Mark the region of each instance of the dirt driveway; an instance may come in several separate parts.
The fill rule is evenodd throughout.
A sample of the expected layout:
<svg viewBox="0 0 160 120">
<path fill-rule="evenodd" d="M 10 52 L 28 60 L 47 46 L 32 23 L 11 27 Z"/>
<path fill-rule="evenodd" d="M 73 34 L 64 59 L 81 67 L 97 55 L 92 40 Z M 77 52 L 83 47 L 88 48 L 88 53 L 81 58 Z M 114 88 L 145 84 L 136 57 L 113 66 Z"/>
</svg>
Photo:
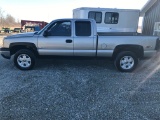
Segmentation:
<svg viewBox="0 0 160 120">
<path fill-rule="evenodd" d="M 0 119 L 3 120 L 117 120 L 147 120 L 160 119 L 160 74 L 158 58 L 149 60 L 142 60 L 139 64 L 138 69 L 132 73 L 122 73 L 116 70 L 114 66 L 112 61 L 108 60 L 64 60 L 44 59 L 38 60 L 34 70 L 28 71 L 21 71 L 14 67 L 13 60 L 2 59 L 4 58 L 0 57 Z"/>
</svg>

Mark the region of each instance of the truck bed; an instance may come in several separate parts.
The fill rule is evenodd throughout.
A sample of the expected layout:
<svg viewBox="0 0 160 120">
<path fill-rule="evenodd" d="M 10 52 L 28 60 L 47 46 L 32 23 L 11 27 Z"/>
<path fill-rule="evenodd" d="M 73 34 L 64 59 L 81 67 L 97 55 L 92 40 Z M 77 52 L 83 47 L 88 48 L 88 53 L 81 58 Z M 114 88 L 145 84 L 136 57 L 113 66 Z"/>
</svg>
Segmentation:
<svg viewBox="0 0 160 120">
<path fill-rule="evenodd" d="M 140 33 L 134 32 L 98 32 L 97 34 L 100 36 L 144 36 Z"/>
</svg>

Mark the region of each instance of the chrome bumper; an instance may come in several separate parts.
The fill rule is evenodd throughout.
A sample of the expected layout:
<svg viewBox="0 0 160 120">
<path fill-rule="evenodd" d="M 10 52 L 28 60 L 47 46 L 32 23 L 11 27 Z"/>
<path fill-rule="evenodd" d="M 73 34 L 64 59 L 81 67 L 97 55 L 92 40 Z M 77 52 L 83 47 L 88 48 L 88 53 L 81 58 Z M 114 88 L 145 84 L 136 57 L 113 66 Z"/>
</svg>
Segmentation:
<svg viewBox="0 0 160 120">
<path fill-rule="evenodd" d="M 144 51 L 144 57 L 152 57 L 158 54 L 159 53 L 155 50 L 151 51 Z"/>
</svg>

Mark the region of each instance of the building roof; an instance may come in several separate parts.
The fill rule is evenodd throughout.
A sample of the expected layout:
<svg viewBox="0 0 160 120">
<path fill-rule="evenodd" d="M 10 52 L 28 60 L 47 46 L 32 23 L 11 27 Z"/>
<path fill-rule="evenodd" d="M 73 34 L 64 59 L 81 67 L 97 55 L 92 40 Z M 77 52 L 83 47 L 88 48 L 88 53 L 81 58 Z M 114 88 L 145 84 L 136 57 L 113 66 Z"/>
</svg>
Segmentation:
<svg viewBox="0 0 160 120">
<path fill-rule="evenodd" d="M 143 7 L 141 10 L 140 15 L 141 16 L 143 17 L 148 10 L 158 1 L 156 0 L 148 0 L 148 1 Z"/>
</svg>

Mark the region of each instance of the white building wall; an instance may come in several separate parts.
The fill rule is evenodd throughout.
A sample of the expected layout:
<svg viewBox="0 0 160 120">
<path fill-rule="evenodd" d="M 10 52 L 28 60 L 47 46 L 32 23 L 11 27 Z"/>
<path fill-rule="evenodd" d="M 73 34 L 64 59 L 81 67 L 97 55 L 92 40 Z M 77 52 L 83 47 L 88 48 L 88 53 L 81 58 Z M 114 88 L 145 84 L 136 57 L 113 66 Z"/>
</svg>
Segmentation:
<svg viewBox="0 0 160 120">
<path fill-rule="evenodd" d="M 156 0 L 158 1 L 145 13 L 144 18 L 142 32 L 142 34 L 147 35 L 153 35 L 154 27 L 155 22 L 160 22 L 160 0 Z"/>
</svg>

